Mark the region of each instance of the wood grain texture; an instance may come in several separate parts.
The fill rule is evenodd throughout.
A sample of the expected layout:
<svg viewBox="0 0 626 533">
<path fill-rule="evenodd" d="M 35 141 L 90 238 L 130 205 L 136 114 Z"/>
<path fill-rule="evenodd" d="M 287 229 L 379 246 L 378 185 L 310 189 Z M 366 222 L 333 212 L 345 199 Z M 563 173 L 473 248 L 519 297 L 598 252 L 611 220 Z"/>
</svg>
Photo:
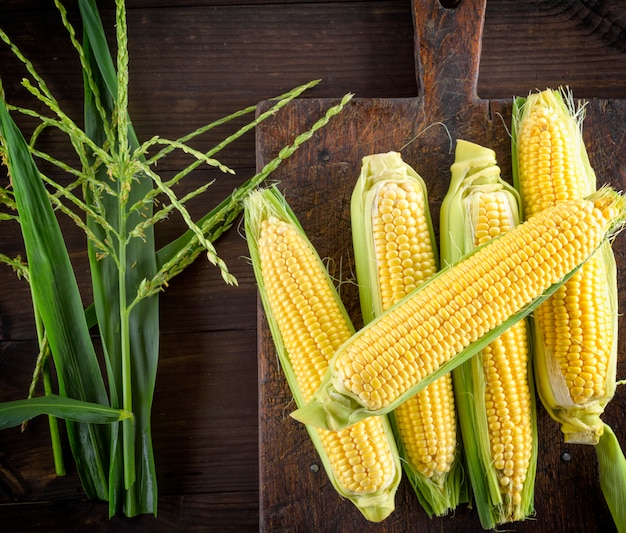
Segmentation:
<svg viewBox="0 0 626 533">
<path fill-rule="evenodd" d="M 257 420 L 257 390 L 268 384 L 277 388 L 275 396 L 265 399 L 296 441 L 288 449 L 307 450 L 304 462 L 276 447 L 271 464 L 281 472 L 283 460 L 326 496 L 330 487 L 321 474 L 309 471 L 315 457 L 304 436 L 288 417 L 289 403 L 277 376 L 262 370 L 274 361 L 262 358 L 257 364 L 257 292 L 244 239 L 235 228 L 217 245 L 241 284 L 235 289 L 224 286 L 218 273 L 202 259 L 174 280 L 161 299 L 162 354 L 157 381 L 153 433 L 160 491 L 159 518 L 107 519 L 105 505 L 85 501 L 71 462 L 66 478 L 53 477 L 45 420 L 36 421 L 25 435 L 15 431 L 0 432 L 0 530 L 5 531 L 128 531 L 258 531 L 259 466 Z M 289 181 L 302 164 L 316 163 L 288 193 L 302 195 L 296 206 L 311 229 L 321 227 L 324 214 L 313 207 L 325 200 L 325 187 L 339 178 L 346 192 L 352 182 L 358 154 L 385 147 L 400 148 L 420 130 L 399 113 L 398 104 L 414 106 L 420 91 L 415 69 L 413 19 L 410 0 L 128 0 L 132 120 L 142 140 L 156 134 L 172 138 L 236 110 L 281 93 L 302 82 L 322 77 L 322 83 L 308 94 L 315 99 L 337 98 L 349 91 L 361 98 L 354 109 L 373 111 L 362 99 L 379 99 L 389 120 L 397 120 L 399 131 L 377 137 L 390 122 L 361 122 L 345 126 L 353 141 L 351 146 L 333 144 L 337 129 L 316 140 L 277 176 Z M 597 128 L 587 132 L 600 173 L 624 181 L 624 164 L 620 163 L 624 118 L 610 99 L 626 98 L 626 54 L 617 46 L 626 11 L 625 0 L 528 0 L 496 0 L 487 2 L 477 88 L 482 110 L 492 122 L 486 144 L 494 144 L 503 169 L 507 169 L 508 144 L 504 135 L 509 100 L 534 88 L 567 83 L 579 97 L 604 98 L 593 104 L 604 112 L 588 116 Z M 1 0 L 0 26 L 11 35 L 45 78 L 65 110 L 80 119 L 82 93 L 78 62 L 50 0 Z M 35 357 L 35 339 L 27 288 L 5 267 L 0 268 L 0 401 L 24 396 Z M 218 178 L 208 194 L 189 206 L 194 216 L 200 216 L 255 171 L 255 136 L 251 133 L 224 151 L 221 159 L 238 171 L 230 178 L 200 168 L 180 190 L 186 191 L 207 179 Z M 544 443 L 545 450 L 558 449 L 542 467 L 543 480 L 574 481 L 590 458 L 561 445 L 553 424 L 543 416 L 543 422 L 553 439 Z M 446 130 L 434 126 L 403 150 L 416 165 L 426 165 L 429 175 L 450 163 Z M 544 482 L 538 496 L 538 512 L 546 515 L 572 498 L 602 506 L 593 472 L 586 468 L 577 484 L 554 491 Z M 334 199 L 332 218 L 336 233 L 314 238 L 322 251 L 350 274 L 349 246 L 346 241 L 346 196 Z M 4 46 L 0 46 L 0 78 L 11 103 L 32 104 L 18 85 L 24 72 Z M 566 523 L 558 512 L 545 524 L 555 531 L 605 531 L 606 514 L 598 521 L 581 505 Z M 89 299 L 84 239 L 64 221 L 69 247 L 85 298 Z M 275 137 L 276 147 L 306 125 L 303 108 L 295 108 Z M 23 250 L 17 227 L 1 223 L 0 252 L 14 254 Z M 173 216 L 157 229 L 158 244 L 166 244 L 183 230 L 182 220 Z M 61 138 L 44 137 L 44 147 L 67 159 L 72 153 Z M 197 146 L 207 149 L 243 122 L 199 138 Z M 454 523 L 459 531 L 478 531 L 472 513 L 458 513 Z M 112 31 L 112 0 L 99 1 L 106 27 Z M 356 292 L 348 282 L 341 289 L 357 319 Z M 168 176 L 185 162 L 179 155 L 157 170 Z M 398 498 L 399 508 L 412 507 L 414 498 L 404 487 Z M 424 531 L 442 531 L 443 522 L 424 523 L 423 515 L 417 519 Z M 442 184 L 431 188 L 434 210 L 445 192 Z M 622 397 L 608 409 L 614 420 L 625 404 Z M 298 518 L 294 531 L 311 531 L 311 521 Z M 78 23 L 74 2 L 67 2 L 71 20 Z M 429 144 L 438 148 L 437 163 L 431 161 Z M 559 459 L 566 450 L 574 457 L 567 464 Z M 288 518 L 291 507 L 276 511 Z M 618 261 L 626 260 L 620 248 Z"/>
</svg>

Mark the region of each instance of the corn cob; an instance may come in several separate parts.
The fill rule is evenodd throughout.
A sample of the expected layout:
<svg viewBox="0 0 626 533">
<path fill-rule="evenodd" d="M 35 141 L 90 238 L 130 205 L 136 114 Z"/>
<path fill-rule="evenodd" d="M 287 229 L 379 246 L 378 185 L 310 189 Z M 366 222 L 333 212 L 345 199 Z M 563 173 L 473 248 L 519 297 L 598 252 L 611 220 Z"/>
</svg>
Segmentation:
<svg viewBox="0 0 626 533">
<path fill-rule="evenodd" d="M 328 361 L 338 347 L 354 333 L 354 328 L 321 261 L 292 212 L 276 188 L 254 191 L 247 199 L 245 206 L 245 228 L 259 290 L 281 365 L 297 405 L 301 405 L 310 400 L 328 368 Z M 334 487 L 340 495 L 352 501 L 368 520 L 379 523 L 394 510 L 394 497 L 401 478 L 401 468 L 388 417 L 370 417 L 342 431 L 336 431 L 306 427 Z"/>
<path fill-rule="evenodd" d="M 479 351 L 548 297 L 611 235 L 620 230 L 626 216 L 626 198 L 608 187 L 585 199 L 571 200 L 541 212 L 495 240 L 485 244 L 463 260 L 434 276 L 355 334 L 336 352 L 320 387 L 310 402 L 291 415 L 302 422 L 324 428 L 341 429 L 373 414 L 386 414 L 408 398 Z"/>
<path fill-rule="evenodd" d="M 363 157 L 361 173 L 352 194 L 351 207 L 355 262 L 363 318 L 366 324 L 437 272 L 438 260 L 425 183 L 415 171 L 403 161 L 399 153 L 391 152 Z M 456 417 L 451 374 L 446 374 L 396 408 L 389 415 L 402 461 L 403 468 L 422 506 L 429 516 L 443 516 L 458 505 L 463 485 L 457 443 Z"/>
<path fill-rule="evenodd" d="M 597 444 L 604 427 L 600 417 L 606 405 L 614 395 L 617 355 L 617 292 L 615 259 L 608 241 L 583 267 L 544 304 L 535 311 L 533 325 L 534 336 L 535 378 L 542 403 L 553 418 L 560 423 L 565 442 Z M 596 178 L 588 158 L 581 132 L 582 108 L 575 112 L 571 96 L 564 92 L 547 90 L 516 101 L 514 112 L 514 140 L 513 145 L 515 182 L 520 192 L 525 215 L 531 217 L 543 209 L 570 198 L 580 198 L 590 194 L 596 189 Z"/>
<path fill-rule="evenodd" d="M 501 524 L 524 519 L 533 513 L 534 488 L 537 454 L 537 437 L 534 393 L 527 335 L 526 320 L 520 320 L 475 356 L 452 371 L 467 468 L 483 529 L 492 529 Z M 451 169 L 451 184 L 440 209 L 441 264 L 453 264 L 466 254 L 518 225 L 520 220 L 518 195 L 515 189 L 501 179 L 494 152 L 489 149 L 460 139 L 457 143 L 454 163 Z"/>
</svg>

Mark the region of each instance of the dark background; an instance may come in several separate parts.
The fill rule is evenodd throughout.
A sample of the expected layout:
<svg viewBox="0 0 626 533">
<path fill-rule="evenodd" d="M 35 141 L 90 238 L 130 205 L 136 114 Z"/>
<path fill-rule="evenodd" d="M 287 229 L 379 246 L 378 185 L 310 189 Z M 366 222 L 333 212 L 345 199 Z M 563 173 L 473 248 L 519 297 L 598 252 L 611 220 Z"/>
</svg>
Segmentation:
<svg viewBox="0 0 626 533">
<path fill-rule="evenodd" d="M 35 420 L 24 435 L 17 429 L 0 432 L 0 531 L 137 531 L 258 531 L 259 495 L 257 424 L 257 305 L 255 284 L 242 234 L 235 228 L 219 241 L 218 250 L 240 282 L 237 288 L 225 286 L 216 270 L 202 258 L 172 282 L 161 298 L 161 353 L 153 415 L 153 434 L 160 494 L 158 518 L 108 519 L 106 504 L 86 502 L 69 457 L 67 477 L 55 478 L 45 419 Z M 323 79 L 308 97 L 339 97 L 350 91 L 361 97 L 407 98 L 417 96 L 412 10 L 409 0 L 367 1 L 284 1 L 133 0 L 127 2 L 130 58 L 130 113 L 140 141 L 156 135 L 173 139 L 229 113 L 281 93 L 310 79 Z M 530 1 L 496 0 L 487 4 L 478 92 L 481 98 L 506 99 L 540 88 L 569 85 L 577 98 L 626 99 L 626 1 Z M 79 120 L 82 106 L 82 84 L 78 62 L 52 1 L 3 0 L 0 6 L 0 24 L 42 74 L 66 111 Z M 5 266 L 0 269 L 0 400 L 20 399 L 26 394 L 36 354 L 36 339 L 27 287 Z M 189 207 L 195 217 L 203 214 L 255 171 L 255 139 L 252 133 L 223 152 L 222 161 L 237 171 L 235 178 L 218 175 L 210 170 L 197 170 L 183 190 L 217 177 L 208 193 Z M 25 73 L 4 45 L 0 47 L 0 74 L 9 103 L 33 105 L 18 82 Z M 68 245 L 80 279 L 87 286 L 89 279 L 82 235 L 69 231 Z M 18 229 L 4 222 L 0 228 L 0 253 L 19 254 L 22 248 Z M 174 216 L 157 228 L 158 245 L 165 244 L 183 232 L 183 222 Z M 245 121 L 205 134 L 196 146 L 212 146 Z M 113 36 L 112 1 L 99 2 L 106 27 Z M 184 158 L 175 155 L 158 168 L 166 176 L 184 164 Z M 67 149 L 60 140 L 50 137 L 47 148 L 63 154 Z M 593 451 L 583 453 L 579 461 L 594 464 Z M 67 2 L 71 19 L 79 23 L 74 3 Z"/>
</svg>

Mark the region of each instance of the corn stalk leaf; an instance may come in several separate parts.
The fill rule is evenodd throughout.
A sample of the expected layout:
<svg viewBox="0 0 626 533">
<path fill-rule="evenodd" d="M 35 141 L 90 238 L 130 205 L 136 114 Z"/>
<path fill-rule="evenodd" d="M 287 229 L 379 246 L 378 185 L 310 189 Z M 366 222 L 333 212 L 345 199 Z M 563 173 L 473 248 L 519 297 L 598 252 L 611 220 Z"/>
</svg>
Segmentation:
<svg viewBox="0 0 626 533">
<path fill-rule="evenodd" d="M 108 424 L 127 419 L 132 419 L 132 414 L 122 410 L 115 409 L 99 404 L 81 401 L 55 394 L 50 394 L 45 396 L 0 403 L 0 430 L 6 429 L 17 426 L 40 415 L 51 415 L 55 417 L 73 421 L 94 424 Z"/>
<path fill-rule="evenodd" d="M 14 190 L 29 267 L 30 282 L 34 306 L 42 321 L 48 338 L 58 376 L 60 392 L 63 396 L 104 405 L 109 405 L 107 394 L 85 318 L 81 297 L 63 237 L 38 170 L 33 160 L 26 142 L 9 113 L 3 99 L 0 103 L 0 131 Z M 72 422 L 67 424 L 69 439 L 84 489 L 88 497 L 106 499 L 107 493 L 108 449 L 107 445 L 109 432 L 106 427 Z"/>
<path fill-rule="evenodd" d="M 151 436 L 150 419 L 159 353 L 159 312 L 157 295 L 138 301 L 130 310 L 129 303 L 134 299 L 143 280 L 152 278 L 156 271 L 156 256 L 153 227 L 145 228 L 142 239 L 137 238 L 124 242 L 128 229 L 138 224 L 143 216 L 152 216 L 152 203 L 146 203 L 143 212 L 128 212 L 127 206 L 139 201 L 152 189 L 152 181 L 145 175 L 134 173 L 129 181 L 123 176 L 116 176 L 113 184 L 106 167 L 92 159 L 95 178 L 118 188 L 115 195 L 98 195 L 92 190 L 87 190 L 88 201 L 100 203 L 109 223 L 113 224 L 120 237 L 112 246 L 118 251 L 117 257 L 101 256 L 92 244 L 88 244 L 97 319 L 106 356 L 113 405 L 134 412 L 135 424 L 124 422 L 121 433 L 112 444 L 109 505 L 111 514 L 117 513 L 122 505 L 127 516 L 157 512 L 157 485 Z M 115 117 L 126 113 L 126 108 L 120 107 L 119 84 L 127 83 L 116 75 L 95 1 L 85 0 L 78 3 L 84 23 L 84 52 L 88 70 L 85 74 L 85 101 L 84 112 L 86 133 L 98 146 L 104 146 L 111 137 L 110 127 Z M 108 148 L 132 153 L 139 145 L 129 120 L 125 120 L 129 131 L 114 133 L 119 146 Z M 88 219 L 89 228 L 102 240 L 113 238 L 106 228 L 93 219 Z M 125 182 L 130 182 L 127 201 L 123 199 Z M 128 147 L 120 146 L 128 138 Z"/>
</svg>

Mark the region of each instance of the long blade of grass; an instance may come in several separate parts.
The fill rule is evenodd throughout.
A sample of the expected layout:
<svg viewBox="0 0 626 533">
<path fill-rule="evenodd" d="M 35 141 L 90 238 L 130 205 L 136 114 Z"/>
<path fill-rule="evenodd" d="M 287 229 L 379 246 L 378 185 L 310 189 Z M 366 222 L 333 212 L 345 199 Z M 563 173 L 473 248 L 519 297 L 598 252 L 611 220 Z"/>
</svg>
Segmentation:
<svg viewBox="0 0 626 533">
<path fill-rule="evenodd" d="M 61 231 L 27 144 L 17 126 L 10 116 L 4 100 L 0 100 L 0 132 L 6 153 L 7 162 L 14 190 L 29 267 L 30 281 L 34 305 L 45 327 L 58 376 L 61 395 L 108 406 L 107 394 L 85 318 L 81 297 Z M 69 439 L 85 491 L 89 497 L 106 499 L 107 494 L 108 452 L 107 448 L 108 434 L 106 427 L 74 422 L 67 424 Z"/>
<path fill-rule="evenodd" d="M 0 403 L 0 430 L 18 426 L 40 415 L 51 415 L 55 417 L 76 422 L 92 424 L 108 424 L 128 419 L 132 420 L 132 413 L 112 408 L 96 403 L 82 401 L 54 394 L 50 394 L 45 396 Z"/>
</svg>

